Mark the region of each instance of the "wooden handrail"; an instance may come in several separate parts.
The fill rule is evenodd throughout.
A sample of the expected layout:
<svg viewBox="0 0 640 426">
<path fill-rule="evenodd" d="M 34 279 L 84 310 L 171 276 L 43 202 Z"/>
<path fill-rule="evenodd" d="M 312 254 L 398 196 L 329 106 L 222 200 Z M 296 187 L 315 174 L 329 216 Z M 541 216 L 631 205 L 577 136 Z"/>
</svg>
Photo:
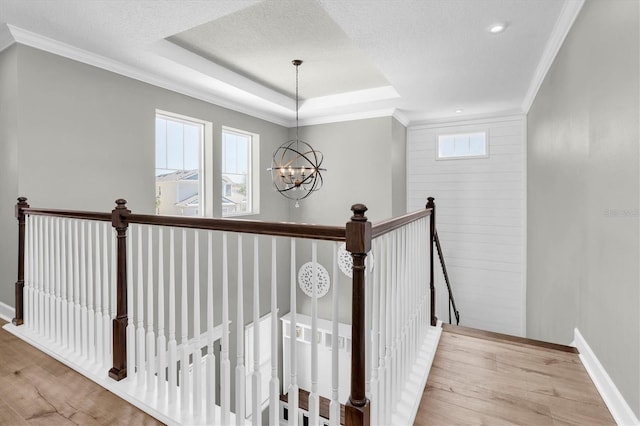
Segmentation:
<svg viewBox="0 0 640 426">
<path fill-rule="evenodd" d="M 431 207 L 426 209 L 423 209 L 400 216 L 375 223 L 372 227 L 372 238 L 376 238 L 410 223 L 427 216 L 431 215 L 432 211 Z"/>
<path fill-rule="evenodd" d="M 221 219 L 193 217 L 148 215 L 138 214 L 133 214 L 129 216 L 129 223 L 165 226 L 209 230 L 233 232 L 296 238 L 304 238 L 333 241 L 345 241 L 345 226 L 329 226 L 310 224 L 304 224 L 284 222 L 269 222 L 241 219 Z"/>
<path fill-rule="evenodd" d="M 57 217 L 78 219 L 83 220 L 91 220 L 108 222 L 112 222 L 112 213 L 106 213 L 87 211 L 79 211 L 55 209 L 26 208 L 22 211 L 29 215 L 41 215 Z"/>
</svg>

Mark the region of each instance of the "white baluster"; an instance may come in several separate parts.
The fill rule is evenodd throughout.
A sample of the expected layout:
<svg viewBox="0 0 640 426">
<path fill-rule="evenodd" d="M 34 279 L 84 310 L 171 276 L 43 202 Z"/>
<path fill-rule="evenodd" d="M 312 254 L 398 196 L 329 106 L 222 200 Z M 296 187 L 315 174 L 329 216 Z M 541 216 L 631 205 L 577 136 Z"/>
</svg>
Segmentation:
<svg viewBox="0 0 640 426">
<path fill-rule="evenodd" d="M 393 375 L 392 357 L 393 353 L 393 316 L 394 312 L 393 305 L 393 279 L 391 242 L 391 238 L 390 234 L 384 235 L 385 243 L 386 282 L 385 285 L 386 318 L 385 325 L 386 332 L 385 349 L 385 403 L 384 424 L 391 424 L 392 407 Z"/>
<path fill-rule="evenodd" d="M 315 425 L 319 425 L 319 406 L 318 383 L 318 334 L 317 325 L 318 307 L 317 294 L 318 282 L 317 259 L 317 241 L 313 240 L 312 243 L 312 296 L 311 319 L 311 391 L 309 395 L 309 414 L 310 424 Z"/>
<path fill-rule="evenodd" d="M 370 352 L 371 360 L 371 381 L 370 385 L 371 391 L 371 424 L 379 424 L 379 416 L 380 398 L 378 368 L 379 368 L 378 359 L 379 331 L 379 306 L 380 268 L 376 266 L 369 274 L 369 278 L 374 280 L 372 284 L 369 280 L 367 293 L 372 293 L 372 303 L 369 307 L 371 322 L 371 348 Z M 372 252 L 376 255 L 375 259 L 370 258 L 369 265 L 373 265 L 379 255 L 379 240 L 375 239 L 372 243 Z"/>
<path fill-rule="evenodd" d="M 80 224 L 80 277 L 81 283 L 80 285 L 81 289 L 80 293 L 81 297 L 81 350 L 82 356 L 86 358 L 88 355 L 89 340 L 88 335 L 88 320 L 87 297 L 87 258 L 86 253 L 87 249 L 86 238 L 85 223 L 83 220 Z"/>
<path fill-rule="evenodd" d="M 280 385 L 278 375 L 278 348 L 279 344 L 278 333 L 278 319 L 277 296 L 277 241 L 275 237 L 272 237 L 271 255 L 271 368 L 270 391 L 269 420 L 269 425 L 278 425 L 280 421 L 279 418 L 279 401 Z"/>
<path fill-rule="evenodd" d="M 299 393 L 297 382 L 297 352 L 296 348 L 297 342 L 297 337 L 296 333 L 297 325 L 297 319 L 296 314 L 297 310 L 296 303 L 297 284 L 296 275 L 296 243 L 294 238 L 291 238 L 291 245 L 290 274 L 290 340 L 290 381 L 288 391 L 288 409 L 289 421 L 291 426 L 298 426 L 298 421 Z"/>
<path fill-rule="evenodd" d="M 372 300 L 371 282 L 372 280 L 371 268 L 370 267 L 371 263 L 365 256 L 365 269 L 364 273 L 365 277 L 364 312 L 365 328 L 365 394 L 368 399 L 371 400 L 371 348 L 372 350 L 371 341 L 372 341 L 371 328 L 372 314 L 371 316 Z"/>
<path fill-rule="evenodd" d="M 177 399 L 177 377 L 178 373 L 177 366 L 177 352 L 175 308 L 176 304 L 175 289 L 175 247 L 174 228 L 169 228 L 169 316 L 169 330 L 168 353 L 168 396 L 169 404 L 174 404 Z"/>
<path fill-rule="evenodd" d="M 158 226 L 158 294 L 157 298 L 158 310 L 158 326 L 157 349 L 158 356 L 157 371 L 157 377 L 158 399 L 161 404 L 165 403 L 166 389 L 166 349 L 166 339 L 164 330 L 165 324 L 165 307 L 164 294 L 165 290 L 164 281 L 164 247 L 163 228 Z"/>
<path fill-rule="evenodd" d="M 62 308 L 61 285 L 61 264 L 62 260 L 60 250 L 61 252 L 60 240 L 61 236 L 60 231 L 60 218 L 55 218 L 55 276 L 55 284 L 56 282 L 55 291 L 55 340 L 59 346 L 62 342 L 62 317 L 61 312 Z"/>
<path fill-rule="evenodd" d="M 95 334 L 95 343 L 96 359 L 97 363 L 101 364 L 105 362 L 104 351 L 103 345 L 104 341 L 102 321 L 102 287 L 103 285 L 101 271 L 101 234 L 100 230 L 101 226 L 101 222 L 96 222 L 95 235 Z M 102 253 L 103 257 L 106 253 Z"/>
<path fill-rule="evenodd" d="M 332 339 L 331 343 L 332 363 L 332 379 L 331 390 L 332 388 L 330 407 L 330 422 L 331 426 L 339 426 L 340 424 L 339 378 L 339 322 L 338 318 L 339 314 L 338 273 L 338 266 L 337 262 L 338 254 L 338 242 L 333 243 L 332 270 Z"/>
<path fill-rule="evenodd" d="M 207 236 L 207 328 L 208 332 L 207 343 L 206 372 L 207 381 L 206 384 L 206 420 L 207 424 L 216 424 L 216 413 L 215 409 L 216 389 L 216 379 L 215 375 L 216 361 L 214 351 L 214 306 L 213 302 L 214 298 L 213 279 L 213 260 L 214 254 L 212 240 L 212 231 L 208 231 Z"/>
<path fill-rule="evenodd" d="M 87 311 L 88 325 L 87 334 L 88 356 L 91 361 L 95 361 L 95 348 L 94 344 L 95 332 L 95 314 L 93 304 L 94 275 L 93 274 L 93 253 L 92 222 L 87 222 L 87 244 L 86 248 L 87 254 L 87 276 L 86 280 L 87 288 Z"/>
<path fill-rule="evenodd" d="M 153 238 L 152 234 L 153 228 L 150 226 L 147 227 L 148 234 L 147 251 L 147 306 L 146 310 L 147 316 L 146 339 L 146 362 L 147 372 L 146 374 L 148 391 L 152 392 L 156 383 L 155 370 L 156 365 L 155 352 L 155 335 L 154 328 L 153 289 L 154 285 L 153 278 Z"/>
<path fill-rule="evenodd" d="M 142 226 L 135 227 L 137 235 L 137 280 L 136 284 L 137 292 L 137 310 L 136 314 L 137 324 L 136 334 L 137 338 L 137 348 L 136 352 L 137 358 L 137 382 L 140 387 L 145 383 L 146 365 L 146 350 L 145 339 L 144 316 L 144 311 L 143 300 L 144 302 L 143 290 L 144 282 L 143 275 Z"/>
<path fill-rule="evenodd" d="M 46 243 L 45 238 L 44 226 L 45 217 L 38 217 L 39 225 L 38 233 L 39 237 L 38 250 L 38 255 L 39 283 L 38 288 L 39 292 L 38 299 L 38 307 L 36 311 L 38 316 L 38 325 L 37 330 L 40 334 L 44 334 L 45 318 L 46 307 L 45 306 L 45 263 L 44 256 Z"/>
<path fill-rule="evenodd" d="M 236 424 L 244 424 L 246 416 L 245 411 L 246 382 L 244 359 L 244 307 L 243 284 L 243 265 L 242 234 L 237 234 L 238 247 L 237 262 L 237 308 L 236 312 L 237 316 L 236 329 L 236 352 L 237 356 L 236 361 L 235 377 L 236 395 L 235 403 L 236 407 Z"/>
<path fill-rule="evenodd" d="M 33 230 L 33 218 L 27 214 L 25 218 L 25 283 L 24 292 L 25 308 L 23 316 L 23 324 L 28 328 L 32 328 L 33 314 L 33 265 L 33 256 L 32 252 L 33 244 L 32 238 Z"/>
<path fill-rule="evenodd" d="M 109 257 L 108 244 L 110 239 L 115 240 L 112 234 L 112 224 L 104 221 L 103 226 L 103 246 L 102 250 L 103 254 L 102 260 L 103 304 L 102 320 L 103 336 L 103 345 L 104 357 L 107 364 L 111 362 L 111 358 L 112 332 L 111 327 L 112 323 L 109 313 L 109 298 L 111 283 L 109 279 Z M 133 299 L 134 301 L 133 282 L 132 239 L 130 234 L 127 238 L 127 293 L 128 315 L 127 338 L 128 374 L 135 375 L 135 325 L 133 321 Z"/>
<path fill-rule="evenodd" d="M 387 308 L 387 301 L 386 297 L 387 289 L 386 273 L 387 265 L 386 260 L 387 250 L 385 237 L 379 238 L 378 251 L 376 251 L 376 266 L 379 272 L 379 296 L 380 300 L 379 325 L 379 341 L 378 346 L 379 368 L 379 385 L 377 418 L 379 424 L 383 424 L 386 420 L 386 412 L 388 401 L 388 397 L 386 393 L 386 348 L 387 323 L 388 319 L 386 314 Z"/>
<path fill-rule="evenodd" d="M 30 269 L 31 265 L 30 252 L 30 224 L 30 218 L 28 214 L 25 217 L 25 244 L 24 249 L 25 253 L 24 262 L 24 270 L 23 305 L 23 327 L 25 326 L 28 328 L 31 321 L 30 301 L 30 294 L 29 290 L 30 280 Z"/>
<path fill-rule="evenodd" d="M 194 388 L 193 393 L 193 405 L 194 417 L 197 421 L 201 418 L 202 414 L 203 384 L 202 375 L 202 367 L 200 333 L 201 329 L 200 324 L 200 280 L 199 276 L 200 271 L 199 262 L 199 232 L 197 229 L 194 233 L 194 256 L 193 303 L 194 338 L 193 359 L 193 384 Z"/>
<path fill-rule="evenodd" d="M 127 355 L 128 377 L 136 379 L 138 372 L 136 365 L 137 355 L 136 334 L 136 318 L 134 307 L 134 288 L 133 271 L 134 267 L 133 258 L 133 227 L 130 227 L 127 239 L 127 309 L 128 321 L 126 330 L 127 338 Z M 111 322 L 109 315 L 108 302 L 109 284 L 103 289 L 105 298 L 104 307 L 103 321 Z M 106 262 L 107 245 L 104 246 L 105 256 L 104 267 L 105 274 L 108 268 Z M 109 343 L 105 345 L 105 353 L 109 355 Z M 109 283 L 108 278 L 105 276 L 105 283 Z"/>
<path fill-rule="evenodd" d="M 60 223 L 60 329 L 61 335 L 60 335 L 62 346 L 66 348 L 69 346 L 69 301 L 67 298 L 67 290 L 69 283 L 67 276 L 67 219 L 62 219 Z"/>
<path fill-rule="evenodd" d="M 221 424 L 226 425 L 230 424 L 230 371 L 229 348 L 229 315 L 228 308 L 229 304 L 228 281 L 228 253 L 227 234 L 223 232 L 223 257 L 222 261 L 223 275 L 222 302 L 222 325 L 221 350 L 221 363 L 220 367 L 221 373 L 221 394 L 220 398 L 221 404 Z"/>
<path fill-rule="evenodd" d="M 186 230 L 183 229 L 182 236 L 182 262 L 181 313 L 181 329 L 182 327 L 181 340 L 182 353 L 181 364 L 180 388 L 181 394 L 181 407 L 183 414 L 187 413 L 189 409 L 188 403 L 191 390 L 189 372 L 189 362 L 190 348 L 188 342 L 188 315 L 187 288 L 188 284 L 187 279 L 187 246 L 186 242 L 187 238 Z"/>
<path fill-rule="evenodd" d="M 252 391 L 252 425 L 262 425 L 261 409 L 262 401 L 261 383 L 260 360 L 260 327 L 259 298 L 259 240 L 257 234 L 254 238 L 254 256 L 253 293 L 253 358 Z"/>
<path fill-rule="evenodd" d="M 81 323 L 81 293 L 80 289 L 81 287 L 80 264 L 80 249 L 81 251 L 79 236 L 79 220 L 75 220 L 74 223 L 74 293 L 75 297 L 74 314 L 74 349 L 76 354 L 80 354 L 82 350 Z"/>
<path fill-rule="evenodd" d="M 48 265 L 48 293 L 49 301 L 47 321 L 48 320 L 47 335 L 50 339 L 55 340 L 55 260 L 54 225 L 55 217 L 47 217 L 47 233 L 48 241 L 47 245 L 48 253 L 47 257 Z"/>
<path fill-rule="evenodd" d="M 44 302 L 44 320 L 42 332 L 46 337 L 50 337 L 50 328 L 51 322 L 50 318 L 51 283 L 50 260 L 50 247 L 49 226 L 50 218 L 45 216 L 44 221 L 44 289 L 45 293 Z"/>
<path fill-rule="evenodd" d="M 66 306 L 62 308 L 66 311 L 66 317 L 62 317 L 66 322 L 65 331 L 66 335 L 65 346 L 70 349 L 73 349 L 74 335 L 73 323 L 74 305 L 74 298 L 73 259 L 73 248 L 72 227 L 72 223 L 70 219 L 64 221 L 65 225 L 65 233 L 64 258 L 66 263 L 64 283 L 67 289 Z"/>
</svg>

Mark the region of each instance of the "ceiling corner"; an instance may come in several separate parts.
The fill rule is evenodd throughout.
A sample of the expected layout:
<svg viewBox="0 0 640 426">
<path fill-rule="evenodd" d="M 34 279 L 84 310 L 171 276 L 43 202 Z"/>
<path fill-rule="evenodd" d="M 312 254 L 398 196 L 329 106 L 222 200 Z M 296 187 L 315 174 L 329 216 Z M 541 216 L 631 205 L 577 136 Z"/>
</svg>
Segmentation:
<svg viewBox="0 0 640 426">
<path fill-rule="evenodd" d="M 0 23 L 0 52 L 1 52 L 16 42 L 16 40 L 12 34 L 11 29 L 9 25 L 4 23 Z"/>
</svg>

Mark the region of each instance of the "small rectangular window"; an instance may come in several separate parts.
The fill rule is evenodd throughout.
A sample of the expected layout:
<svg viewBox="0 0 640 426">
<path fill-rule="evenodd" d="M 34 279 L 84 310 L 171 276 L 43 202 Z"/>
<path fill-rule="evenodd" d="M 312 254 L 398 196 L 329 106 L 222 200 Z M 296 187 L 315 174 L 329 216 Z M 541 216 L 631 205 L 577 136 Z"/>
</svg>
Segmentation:
<svg viewBox="0 0 640 426">
<path fill-rule="evenodd" d="M 223 187 L 222 216 L 244 215 L 255 213 L 255 201 L 254 189 L 258 187 L 255 183 L 254 162 L 257 156 L 253 154 L 257 147 L 258 135 L 238 130 L 223 127 L 222 136 L 222 183 Z"/>
<path fill-rule="evenodd" d="M 204 134 L 204 123 L 190 120 L 182 117 L 156 114 L 156 129 L 156 214 L 167 215 L 198 216 L 203 215 L 203 204 L 201 198 L 203 192 L 202 165 L 202 158 Z"/>
<path fill-rule="evenodd" d="M 471 133 L 438 135 L 438 144 L 437 159 L 484 158 L 488 157 L 487 136 L 487 132 L 475 132 Z"/>
</svg>

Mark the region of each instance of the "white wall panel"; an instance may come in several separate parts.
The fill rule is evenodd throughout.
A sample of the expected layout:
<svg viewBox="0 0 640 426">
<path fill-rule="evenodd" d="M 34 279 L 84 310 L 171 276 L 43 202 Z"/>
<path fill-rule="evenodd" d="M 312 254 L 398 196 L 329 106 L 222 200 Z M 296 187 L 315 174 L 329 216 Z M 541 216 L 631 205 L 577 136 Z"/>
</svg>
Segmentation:
<svg viewBox="0 0 640 426">
<path fill-rule="evenodd" d="M 462 123 L 451 123 L 409 127 L 407 134 L 407 197 L 408 211 L 424 208 L 428 195 L 436 198 L 437 226 L 458 308 L 461 313 L 461 325 L 516 335 L 525 334 L 525 201 L 525 118 L 520 116 Z M 487 131 L 489 158 L 436 160 L 438 134 Z M 447 321 L 447 297 L 439 264 L 436 271 L 438 292 L 438 318 Z"/>
</svg>

